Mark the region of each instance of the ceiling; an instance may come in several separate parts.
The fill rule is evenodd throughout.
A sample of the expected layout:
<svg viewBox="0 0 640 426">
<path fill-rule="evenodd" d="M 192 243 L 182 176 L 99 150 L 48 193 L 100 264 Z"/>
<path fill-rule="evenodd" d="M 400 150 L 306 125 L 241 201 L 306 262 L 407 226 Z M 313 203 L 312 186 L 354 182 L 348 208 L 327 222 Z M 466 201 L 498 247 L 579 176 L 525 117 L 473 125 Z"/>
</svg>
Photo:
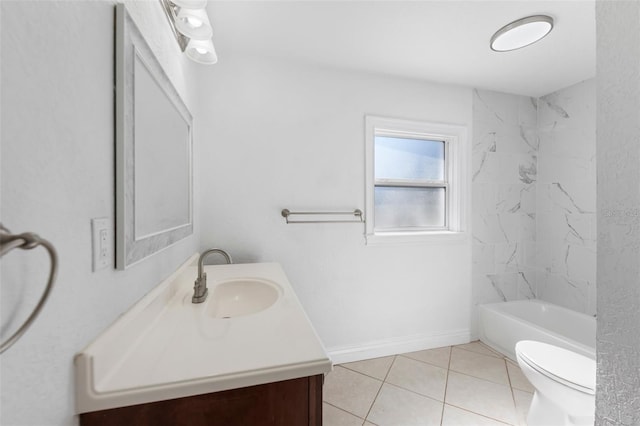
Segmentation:
<svg viewBox="0 0 640 426">
<path fill-rule="evenodd" d="M 214 41 L 220 60 L 237 53 L 253 54 L 307 62 L 320 65 L 436 82 L 468 86 L 530 96 L 541 96 L 595 76 L 595 0 L 549 1 L 488 1 L 476 0 L 404 1 L 400 0 L 372 1 L 347 0 L 339 1 L 219 1 L 209 0 L 208 9 L 214 29 Z M 489 48 L 489 40 L 495 31 L 516 19 L 535 14 L 547 14 L 555 19 L 555 28 L 545 39 L 526 48 L 510 52 L 496 53 Z"/>
</svg>

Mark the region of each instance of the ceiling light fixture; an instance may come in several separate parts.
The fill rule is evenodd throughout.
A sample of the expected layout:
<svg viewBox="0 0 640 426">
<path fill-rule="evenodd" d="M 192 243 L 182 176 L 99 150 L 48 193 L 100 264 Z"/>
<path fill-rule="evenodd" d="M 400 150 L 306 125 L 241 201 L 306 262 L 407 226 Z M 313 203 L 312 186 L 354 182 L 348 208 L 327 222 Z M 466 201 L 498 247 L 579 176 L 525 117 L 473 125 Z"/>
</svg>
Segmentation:
<svg viewBox="0 0 640 426">
<path fill-rule="evenodd" d="M 540 40 L 550 33 L 554 25 L 554 20 L 550 16 L 544 15 L 536 15 L 519 19 L 501 28 L 492 36 L 490 44 L 492 50 L 500 52 L 515 50 L 532 44 Z"/>
<path fill-rule="evenodd" d="M 195 62 L 208 65 L 217 63 L 217 56 L 212 39 L 212 29 L 206 9 L 207 0 L 160 0 L 168 20 L 173 33 L 182 51 L 185 52 L 186 56 Z"/>
</svg>

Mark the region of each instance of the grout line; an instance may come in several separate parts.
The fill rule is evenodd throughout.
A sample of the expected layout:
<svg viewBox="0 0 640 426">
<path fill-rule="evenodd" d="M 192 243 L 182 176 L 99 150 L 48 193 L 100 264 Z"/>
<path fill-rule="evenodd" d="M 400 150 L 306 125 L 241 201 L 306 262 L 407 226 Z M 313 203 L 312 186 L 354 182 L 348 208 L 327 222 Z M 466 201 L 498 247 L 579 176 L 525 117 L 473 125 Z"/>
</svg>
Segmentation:
<svg viewBox="0 0 640 426">
<path fill-rule="evenodd" d="M 389 386 L 411 393 L 420 397 L 429 399 L 439 403 L 444 403 L 444 401 L 442 401 L 433 397 L 428 396 L 417 392 L 389 382 L 383 382 Z"/>
<path fill-rule="evenodd" d="M 480 340 L 475 341 L 484 348 L 493 353 L 498 357 L 507 359 L 506 358 L 506 356 L 498 351 L 494 349 Z"/>
<path fill-rule="evenodd" d="M 451 365 L 452 348 L 453 347 L 449 346 L 449 356 L 446 375 L 445 382 L 445 387 L 443 397 L 443 404 L 441 413 L 440 426 L 442 426 L 442 424 L 444 417 L 444 411 L 446 403 L 446 397 L 448 385 L 449 374 Z"/>
<path fill-rule="evenodd" d="M 383 381 L 387 378 L 385 374 L 385 378 L 382 379 L 370 375 L 354 369 L 347 367 L 346 364 L 338 364 L 340 365 L 336 365 L 336 367 L 338 366 L 348 370 L 362 375 L 371 378 L 375 380 L 385 382 Z M 394 361 L 395 359 L 395 354 L 394 356 Z M 392 363 L 393 365 L 393 360 Z M 390 366 L 389 369 L 390 371 Z M 388 375 L 388 370 L 387 373 Z"/>
<path fill-rule="evenodd" d="M 369 415 L 374 405 L 375 404 L 380 393 L 382 388 L 386 382 L 387 376 L 388 378 L 389 373 L 393 367 L 397 358 L 397 355 L 394 355 L 392 362 L 388 369 L 377 393 L 373 400 L 365 417 L 365 421 L 367 421 Z"/>
<path fill-rule="evenodd" d="M 511 387 L 510 384 L 500 383 L 483 378 L 471 375 L 471 374 L 461 372 L 454 370 L 449 370 L 457 374 L 466 376 L 474 379 L 479 380 L 495 385 L 506 387 Z"/>
<path fill-rule="evenodd" d="M 365 420 L 366 419 L 362 419 L 362 417 L 358 416 L 355 414 L 346 410 L 331 403 L 324 401 L 322 402 L 333 407 L 339 410 L 357 418 L 363 420 L 363 425 Z"/>
<path fill-rule="evenodd" d="M 385 376 L 382 381 L 384 382 L 382 383 L 386 382 L 386 381 L 391 370 L 393 366 L 394 365 L 398 355 L 394 355 L 394 357 L 391 364 L 388 369 L 385 375 Z"/>
<path fill-rule="evenodd" d="M 420 362 L 420 363 L 435 367 L 442 369 L 447 369 L 447 368 L 437 364 L 410 357 L 405 354 L 398 354 L 398 356 L 400 356 L 406 359 L 413 361 Z M 433 348 L 436 349 L 442 349 L 442 347 L 440 348 Z"/>
<path fill-rule="evenodd" d="M 520 425 L 520 421 L 519 414 L 517 408 L 514 391 L 510 376 L 509 369 L 507 364 L 508 362 L 505 357 L 504 361 L 505 363 L 505 367 L 507 371 L 507 375 L 509 383 L 509 387 L 511 392 L 513 404 L 513 408 L 515 416 L 516 423 Z"/>
<path fill-rule="evenodd" d="M 498 359 L 504 359 L 503 355 L 496 352 L 489 348 L 486 348 L 489 350 L 493 352 L 493 354 L 489 354 L 464 348 L 457 346 L 455 346 L 455 348 L 468 352 L 493 358 Z"/>
<path fill-rule="evenodd" d="M 488 416 L 487 415 L 478 413 L 467 408 L 466 408 L 452 404 L 444 404 L 461 410 L 475 415 L 495 421 L 503 424 L 511 426 L 516 426 L 512 424 L 496 418 Z"/>
</svg>

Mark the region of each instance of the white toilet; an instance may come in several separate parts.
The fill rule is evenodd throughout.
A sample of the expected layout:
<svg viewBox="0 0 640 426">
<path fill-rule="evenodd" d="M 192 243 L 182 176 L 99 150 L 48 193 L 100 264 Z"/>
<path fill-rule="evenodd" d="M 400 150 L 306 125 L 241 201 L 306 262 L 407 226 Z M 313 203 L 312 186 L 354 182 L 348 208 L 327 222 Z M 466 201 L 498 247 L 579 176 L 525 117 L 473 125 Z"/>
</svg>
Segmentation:
<svg viewBox="0 0 640 426">
<path fill-rule="evenodd" d="M 517 343 L 515 347 L 515 351 L 518 363 L 523 373 L 534 387 L 535 391 L 527 419 L 528 426 L 552 426 L 593 425 L 595 418 L 595 398 L 596 364 L 595 360 L 562 348 L 541 342 L 525 340 Z"/>
</svg>

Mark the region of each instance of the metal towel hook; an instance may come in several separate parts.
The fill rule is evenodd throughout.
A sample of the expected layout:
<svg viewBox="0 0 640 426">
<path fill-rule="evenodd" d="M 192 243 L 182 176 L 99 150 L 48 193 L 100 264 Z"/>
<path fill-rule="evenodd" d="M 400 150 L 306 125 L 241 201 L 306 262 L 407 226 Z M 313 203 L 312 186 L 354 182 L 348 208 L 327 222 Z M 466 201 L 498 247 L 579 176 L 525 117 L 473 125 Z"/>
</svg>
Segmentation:
<svg viewBox="0 0 640 426">
<path fill-rule="evenodd" d="M 50 257 L 51 264 L 49 278 L 45 289 L 38 303 L 33 311 L 27 319 L 14 334 L 5 341 L 0 344 L 0 355 L 4 352 L 16 342 L 25 332 L 39 314 L 47 299 L 52 288 L 57 274 L 58 264 L 57 252 L 51 243 L 34 233 L 28 232 L 20 234 L 13 234 L 5 227 L 0 222 L 0 257 L 17 248 L 28 250 L 41 246 L 46 249 Z"/>
</svg>

